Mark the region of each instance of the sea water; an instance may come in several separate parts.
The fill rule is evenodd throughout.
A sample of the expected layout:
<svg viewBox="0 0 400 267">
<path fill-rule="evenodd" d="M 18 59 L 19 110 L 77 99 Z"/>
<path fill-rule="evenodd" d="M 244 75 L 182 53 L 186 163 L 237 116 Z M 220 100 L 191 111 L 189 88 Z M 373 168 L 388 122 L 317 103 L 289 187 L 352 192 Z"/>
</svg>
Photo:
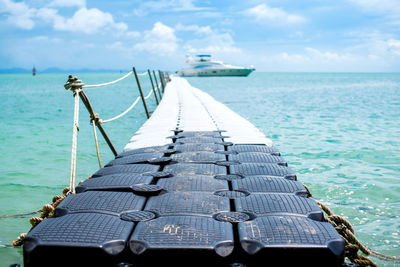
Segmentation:
<svg viewBox="0 0 400 267">
<path fill-rule="evenodd" d="M 309 187 L 314 197 L 329 206 L 334 213 L 344 216 L 354 225 L 357 236 L 368 247 L 385 254 L 400 256 L 400 73 L 264 73 L 254 72 L 248 77 L 227 77 L 187 78 L 192 85 L 208 93 L 250 121 L 271 139 L 292 168 L 298 175 L 298 179 Z M 0 139 L 2 149 L 0 155 L 0 216 L 32 212 L 51 202 L 53 196 L 61 194 L 63 188 L 69 185 L 73 111 L 73 93 L 62 88 L 68 74 L 39 74 L 34 77 L 30 75 L 0 75 Z M 108 119 L 124 111 L 139 94 L 133 76 L 117 84 L 102 88 L 87 89 L 86 93 L 102 119 Z M 77 167 L 77 181 L 84 180 L 98 169 L 98 165 L 92 127 L 85 107 L 81 103 L 78 142 Z M 30 229 L 29 216 L 0 218 L 0 267 L 23 262 L 22 249 L 7 246 L 22 233 Z M 121 151 L 130 138 L 147 119 L 141 102 L 133 110 L 121 119 L 103 125 L 117 150 Z M 77 76 L 87 84 L 106 82 L 121 77 L 120 73 L 96 74 L 84 73 Z M 114 157 L 98 132 L 103 165 Z M 151 86 L 146 76 L 140 77 L 145 94 L 150 90 Z M 157 107 L 153 95 L 148 102 L 151 112 Z M 380 266 L 392 266 L 395 264 L 374 259 Z"/>
</svg>

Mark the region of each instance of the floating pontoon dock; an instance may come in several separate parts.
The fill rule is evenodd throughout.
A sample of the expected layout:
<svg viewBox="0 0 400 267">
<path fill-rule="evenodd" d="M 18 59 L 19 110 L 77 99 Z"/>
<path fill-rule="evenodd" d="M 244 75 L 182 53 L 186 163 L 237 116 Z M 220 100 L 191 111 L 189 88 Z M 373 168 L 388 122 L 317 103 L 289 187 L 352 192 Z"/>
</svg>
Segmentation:
<svg viewBox="0 0 400 267">
<path fill-rule="evenodd" d="M 24 266 L 66 265 L 109 266 L 264 266 L 272 265 L 289 266 L 339 266 L 343 264 L 345 243 L 331 224 L 323 221 L 323 213 L 282 157 L 269 139 L 249 122 L 207 94 L 193 87 L 183 78 L 173 77 L 165 89 L 165 93 L 158 107 L 147 121 L 137 132 L 119 155 L 76 188 L 76 194 L 69 195 L 55 210 L 55 218 L 46 219 L 32 230 L 24 240 Z"/>
</svg>

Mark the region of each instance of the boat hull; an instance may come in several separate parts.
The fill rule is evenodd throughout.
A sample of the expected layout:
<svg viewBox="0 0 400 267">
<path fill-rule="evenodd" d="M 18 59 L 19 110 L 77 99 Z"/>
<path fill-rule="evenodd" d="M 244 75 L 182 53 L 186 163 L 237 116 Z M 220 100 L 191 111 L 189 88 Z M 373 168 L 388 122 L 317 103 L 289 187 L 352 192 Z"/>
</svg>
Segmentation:
<svg viewBox="0 0 400 267">
<path fill-rule="evenodd" d="M 211 68 L 207 69 L 204 68 L 199 70 L 191 69 L 184 69 L 179 71 L 177 75 L 186 77 L 191 76 L 210 77 L 215 76 L 242 76 L 244 77 L 249 75 L 254 69 L 241 68 L 239 69 L 215 69 Z"/>
</svg>

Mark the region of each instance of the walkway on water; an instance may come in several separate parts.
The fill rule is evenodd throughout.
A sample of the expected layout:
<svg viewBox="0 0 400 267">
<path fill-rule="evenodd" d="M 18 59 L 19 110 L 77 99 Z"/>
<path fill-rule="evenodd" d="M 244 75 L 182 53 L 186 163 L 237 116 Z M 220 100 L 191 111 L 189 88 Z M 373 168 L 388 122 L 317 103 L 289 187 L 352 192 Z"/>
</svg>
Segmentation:
<svg viewBox="0 0 400 267">
<path fill-rule="evenodd" d="M 193 88 L 185 79 L 173 77 L 166 87 L 162 101 L 150 118 L 130 140 L 123 152 L 76 188 L 77 194 L 70 195 L 55 209 L 55 218 L 46 219 L 30 232 L 24 242 L 24 266 L 64 265 L 133 266 L 223 266 L 236 263 L 251 266 L 263 266 L 272 263 L 276 265 L 341 266 L 343 262 L 345 243 L 331 224 L 323 221 L 323 213 L 282 157 L 269 139 L 249 122 L 199 89 Z"/>
<path fill-rule="evenodd" d="M 194 131 L 206 131 L 225 130 L 224 135 L 230 137 L 223 139 L 227 142 L 250 144 L 263 144 L 271 146 L 272 142 L 250 122 L 231 110 L 223 104 L 217 101 L 209 95 L 198 89 L 191 86 L 185 78 L 173 77 L 170 83 L 168 84 L 162 101 L 151 117 L 132 138 L 125 148 L 126 150 L 148 146 L 163 145 L 167 144 L 171 142 L 170 136 L 173 130 Z"/>
</svg>

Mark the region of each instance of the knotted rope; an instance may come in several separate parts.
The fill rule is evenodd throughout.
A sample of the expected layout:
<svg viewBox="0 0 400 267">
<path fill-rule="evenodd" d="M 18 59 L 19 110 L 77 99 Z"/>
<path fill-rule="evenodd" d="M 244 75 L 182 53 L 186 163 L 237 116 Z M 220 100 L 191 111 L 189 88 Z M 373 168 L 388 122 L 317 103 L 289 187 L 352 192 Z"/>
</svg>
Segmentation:
<svg viewBox="0 0 400 267">
<path fill-rule="evenodd" d="M 387 261 L 400 262 L 400 258 L 398 257 L 385 255 L 381 253 L 376 252 L 364 245 L 356 238 L 354 228 L 348 220 L 341 216 L 333 214 L 333 212 L 325 205 L 319 201 L 315 200 L 319 206 L 328 216 L 324 218 L 327 222 L 331 223 L 344 240 L 346 245 L 345 248 L 345 255 L 351 262 L 355 263 L 361 267 L 366 266 L 378 267 L 373 261 L 365 256 L 371 256 Z M 309 197 L 313 197 L 308 187 L 303 184 L 307 191 L 308 191 Z M 359 249 L 364 255 L 358 254 Z"/>
<path fill-rule="evenodd" d="M 45 204 L 41 210 L 38 211 L 43 213 L 38 217 L 33 217 L 29 220 L 32 226 L 30 230 L 26 233 L 22 233 L 17 240 L 13 240 L 12 242 L 12 246 L 21 246 L 23 243 L 23 241 L 27 234 L 33 230 L 36 226 L 46 218 L 49 218 L 54 217 L 54 211 L 57 206 L 61 203 L 70 192 L 70 190 L 67 186 L 63 191 L 62 195 L 58 195 L 54 197 L 53 197 L 51 206 L 50 204 Z"/>
<path fill-rule="evenodd" d="M 66 90 L 71 89 L 74 95 L 74 113 L 73 130 L 72 139 L 71 160 L 70 181 L 70 185 L 71 193 L 74 194 L 75 192 L 76 168 L 76 164 L 77 142 L 77 137 L 79 129 L 79 95 L 82 91 L 82 88 L 85 84 L 77 78 L 70 75 L 68 81 L 64 86 Z"/>
</svg>

